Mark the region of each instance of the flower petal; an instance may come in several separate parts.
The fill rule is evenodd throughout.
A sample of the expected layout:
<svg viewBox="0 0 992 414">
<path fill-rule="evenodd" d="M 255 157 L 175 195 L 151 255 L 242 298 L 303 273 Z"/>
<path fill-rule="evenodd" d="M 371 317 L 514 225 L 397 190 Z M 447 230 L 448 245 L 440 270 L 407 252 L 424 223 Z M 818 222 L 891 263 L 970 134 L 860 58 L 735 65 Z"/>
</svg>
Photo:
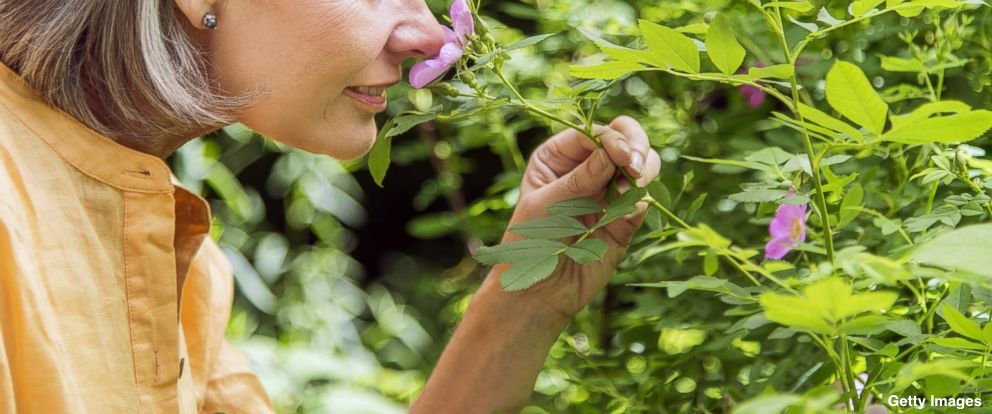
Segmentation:
<svg viewBox="0 0 992 414">
<path fill-rule="evenodd" d="M 418 89 L 425 86 L 441 76 L 448 70 L 451 64 L 443 64 L 437 59 L 428 59 L 417 63 L 412 67 L 409 73 L 409 82 L 413 87 Z"/>
<path fill-rule="evenodd" d="M 450 7 L 449 12 L 455 32 L 457 36 L 459 44 L 465 46 L 467 37 L 474 33 L 474 22 L 472 14 L 465 0 L 454 0 Z"/>
<path fill-rule="evenodd" d="M 444 33 L 444 44 L 452 43 L 456 43 L 457 36 L 453 30 L 447 26 L 441 25 L 442 29 Z"/>
<path fill-rule="evenodd" d="M 769 259 L 779 260 L 789 253 L 795 245 L 789 241 L 788 234 L 780 237 L 774 237 L 765 245 L 765 257 Z"/>
<path fill-rule="evenodd" d="M 441 76 L 454 64 L 461 58 L 463 51 L 461 47 L 453 43 L 443 45 L 438 56 L 434 58 L 424 60 L 414 65 L 411 69 L 409 75 L 410 84 L 415 88 L 419 89 L 425 86 Z"/>
<path fill-rule="evenodd" d="M 437 58 L 440 62 L 442 62 L 446 65 L 451 65 L 457 62 L 462 56 L 464 51 L 462 47 L 457 44 L 453 43 L 449 43 L 442 46 L 442 47 Z"/>
</svg>

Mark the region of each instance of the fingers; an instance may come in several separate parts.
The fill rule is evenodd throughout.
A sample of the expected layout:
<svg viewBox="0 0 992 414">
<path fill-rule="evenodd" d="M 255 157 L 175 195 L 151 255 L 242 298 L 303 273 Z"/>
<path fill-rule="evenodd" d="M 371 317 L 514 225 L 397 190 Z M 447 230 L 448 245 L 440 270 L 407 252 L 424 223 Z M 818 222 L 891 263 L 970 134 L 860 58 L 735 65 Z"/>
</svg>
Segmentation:
<svg viewBox="0 0 992 414">
<path fill-rule="evenodd" d="M 608 224 L 599 230 L 604 233 L 604 240 L 608 245 L 615 246 L 626 246 L 630 244 L 631 239 L 646 218 L 648 206 L 644 201 L 635 204 L 635 211 L 623 217 Z"/>
<path fill-rule="evenodd" d="M 660 172 L 661 164 L 660 156 L 655 150 L 648 148 L 645 164 L 642 175 L 636 178 L 637 184 L 642 187 L 645 186 L 656 179 Z"/>
<path fill-rule="evenodd" d="M 619 116 L 609 123 L 609 128 L 618 132 L 625 138 L 626 144 L 631 147 L 631 151 L 629 155 L 630 160 L 629 164 L 623 164 L 630 175 L 636 178 L 644 176 L 647 171 L 646 167 L 649 160 L 649 153 L 652 152 L 649 139 L 646 133 L 641 126 L 638 121 L 628 116 Z"/>
<path fill-rule="evenodd" d="M 533 194 L 539 200 L 536 204 L 546 206 L 561 201 L 583 197 L 592 197 L 602 193 L 615 173 L 616 168 L 604 149 L 596 149 L 580 165 L 561 177 L 553 181 Z"/>
</svg>

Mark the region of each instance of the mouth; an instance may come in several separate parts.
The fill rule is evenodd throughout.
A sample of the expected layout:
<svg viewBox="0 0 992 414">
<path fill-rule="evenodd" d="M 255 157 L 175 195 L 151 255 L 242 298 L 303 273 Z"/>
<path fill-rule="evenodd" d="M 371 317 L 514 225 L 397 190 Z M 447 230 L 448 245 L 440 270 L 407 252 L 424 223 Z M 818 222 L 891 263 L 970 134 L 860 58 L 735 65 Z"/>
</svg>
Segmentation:
<svg viewBox="0 0 992 414">
<path fill-rule="evenodd" d="M 387 84 L 372 85 L 350 86 L 345 88 L 343 93 L 358 103 L 365 109 L 374 112 L 381 112 L 386 109 L 387 104 L 386 89 L 397 82 L 385 83 Z"/>
</svg>

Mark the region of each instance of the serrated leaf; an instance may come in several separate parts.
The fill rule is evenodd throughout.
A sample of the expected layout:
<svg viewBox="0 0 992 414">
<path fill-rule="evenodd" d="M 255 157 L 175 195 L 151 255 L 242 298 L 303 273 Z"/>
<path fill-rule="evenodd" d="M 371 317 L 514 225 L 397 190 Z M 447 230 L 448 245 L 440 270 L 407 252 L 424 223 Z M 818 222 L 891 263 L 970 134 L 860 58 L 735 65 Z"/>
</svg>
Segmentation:
<svg viewBox="0 0 992 414">
<path fill-rule="evenodd" d="M 509 232 L 531 239 L 554 239 L 572 236 L 585 233 L 587 230 L 583 224 L 574 218 L 565 216 L 554 215 L 554 216 L 543 217 L 517 224 L 509 228 Z"/>
<path fill-rule="evenodd" d="M 983 334 L 981 329 L 977 323 L 973 322 L 952 306 L 945 303 L 941 308 L 945 320 L 948 324 L 952 331 L 969 338 L 974 339 L 979 341 L 983 341 Z"/>
<path fill-rule="evenodd" d="M 904 124 L 891 130 L 883 135 L 881 139 L 907 144 L 923 144 L 932 142 L 943 143 L 951 143 L 966 142 L 980 137 L 992 127 L 992 111 L 982 110 L 976 110 L 952 115 L 929 118 L 914 122 Z"/>
<path fill-rule="evenodd" d="M 752 80 L 757 80 L 771 78 L 784 79 L 788 79 L 792 77 L 794 73 L 794 67 L 789 64 L 779 64 L 766 67 L 752 67 L 748 69 L 748 77 Z"/>
<path fill-rule="evenodd" d="M 764 189 L 762 190 L 755 190 L 747 191 L 731 194 L 728 198 L 734 201 L 746 203 L 752 203 L 773 202 L 784 198 L 788 195 L 788 191 L 784 190 Z"/>
<path fill-rule="evenodd" d="M 598 201 L 587 198 L 577 198 L 556 203 L 548 207 L 547 210 L 553 215 L 576 216 L 602 212 L 604 208 Z"/>
<path fill-rule="evenodd" d="M 641 33 L 651 53 L 651 64 L 664 68 L 670 67 L 676 70 L 692 73 L 698 73 L 700 68 L 699 57 L 699 52 L 694 42 L 686 36 L 673 29 L 642 19 L 638 21 Z"/>
<path fill-rule="evenodd" d="M 506 291 L 518 291 L 526 289 L 547 278 L 557 267 L 559 259 L 559 255 L 555 255 L 539 258 L 529 259 L 515 263 L 500 275 L 501 287 Z"/>
<path fill-rule="evenodd" d="M 634 212 L 636 203 L 646 196 L 646 188 L 632 188 L 612 202 L 607 209 L 603 216 L 592 228 L 596 229 L 600 228 L 621 217 Z"/>
<path fill-rule="evenodd" d="M 616 79 L 637 71 L 644 70 L 643 66 L 637 63 L 626 61 L 608 61 L 596 65 L 584 66 L 570 66 L 569 72 L 571 76 L 579 78 L 590 79 L 598 79 L 609 80 Z"/>
<path fill-rule="evenodd" d="M 986 346 L 961 338 L 954 337 L 956 338 L 932 338 L 928 340 L 937 345 L 953 349 L 967 349 L 985 351 Z"/>
<path fill-rule="evenodd" d="M 809 121 L 831 130 L 845 134 L 858 141 L 862 141 L 864 138 L 862 133 L 855 128 L 845 122 L 834 117 L 813 107 L 800 103 L 799 109 L 804 118 Z"/>
<path fill-rule="evenodd" d="M 393 125 L 392 127 L 385 131 L 385 137 L 389 138 L 403 134 L 415 126 L 432 120 L 436 118 L 437 114 L 433 112 L 427 113 L 406 113 L 399 116 L 395 117 L 390 121 Z M 431 111 L 440 109 L 440 105 L 431 109 Z"/>
<path fill-rule="evenodd" d="M 528 239 L 492 246 L 486 246 L 479 248 L 475 255 L 475 259 L 481 263 L 487 265 L 492 265 L 500 263 L 512 263 L 521 261 L 521 260 L 554 255 L 557 252 L 568 247 L 567 245 L 553 240 Z"/>
<path fill-rule="evenodd" d="M 526 47 L 536 44 L 550 37 L 557 35 L 557 33 L 545 33 L 547 34 L 542 34 L 528 37 L 504 47 L 504 51 L 509 51 Z"/>
<path fill-rule="evenodd" d="M 733 75 L 741 65 L 746 55 L 746 51 L 735 38 L 734 32 L 729 20 L 724 14 L 717 14 L 710 24 L 706 37 L 706 44 L 707 52 L 711 60 L 717 67 L 722 72 L 726 75 Z"/>
<path fill-rule="evenodd" d="M 882 69 L 891 72 L 926 73 L 927 69 L 923 63 L 916 59 L 909 59 L 897 57 L 885 56 L 880 56 Z"/>
<path fill-rule="evenodd" d="M 886 0 L 854 0 L 851 5 L 851 12 L 854 17 L 860 17 L 864 15 Z"/>
<path fill-rule="evenodd" d="M 921 121 L 929 118 L 934 115 L 944 113 L 957 114 L 971 111 L 972 108 L 968 105 L 959 101 L 948 100 L 948 101 L 929 102 L 921 105 L 908 114 L 891 116 L 892 129 L 896 129 L 912 123 Z"/>
<path fill-rule="evenodd" d="M 838 112 L 857 124 L 862 126 L 877 134 L 881 134 L 887 116 L 888 106 L 874 89 L 866 76 L 858 66 L 844 61 L 837 61 L 828 73 L 826 80 L 826 95 L 828 103 Z"/>
<path fill-rule="evenodd" d="M 771 8 L 778 7 L 793 10 L 800 12 L 806 12 L 812 10 L 813 6 L 809 1 L 805 0 L 799 1 L 774 1 L 762 4 L 762 7 L 767 8 Z"/>
<path fill-rule="evenodd" d="M 588 238 L 569 247 L 564 253 L 573 259 L 577 264 L 586 264 L 592 262 L 601 260 L 607 249 L 606 243 L 599 239 L 592 238 Z"/>
<path fill-rule="evenodd" d="M 855 183 L 845 196 L 841 204 L 841 208 L 839 214 L 839 220 L 837 228 L 842 228 L 854 220 L 860 214 L 863 201 L 864 192 L 863 188 L 859 183 Z"/>
</svg>

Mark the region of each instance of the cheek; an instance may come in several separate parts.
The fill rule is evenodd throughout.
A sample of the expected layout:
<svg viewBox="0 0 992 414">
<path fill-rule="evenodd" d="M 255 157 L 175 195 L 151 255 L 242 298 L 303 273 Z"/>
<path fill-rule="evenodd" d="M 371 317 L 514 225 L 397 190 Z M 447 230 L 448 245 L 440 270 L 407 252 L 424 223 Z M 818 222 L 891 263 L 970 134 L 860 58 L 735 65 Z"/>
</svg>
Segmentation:
<svg viewBox="0 0 992 414">
<path fill-rule="evenodd" d="M 239 120 L 262 134 L 291 146 L 340 159 L 356 158 L 365 153 L 374 142 L 376 128 L 373 115 L 356 107 L 350 98 L 341 94 L 345 86 L 366 80 L 382 51 L 388 32 L 370 30 L 386 23 L 369 18 L 369 12 L 358 9 L 363 2 L 346 2 L 350 5 L 345 9 L 327 10 L 336 6 L 324 1 L 306 7 L 287 7 L 282 9 L 299 9 L 302 13 L 294 18 L 276 13 L 267 18 L 252 17 L 238 22 L 238 15 L 232 12 L 224 30 L 218 30 L 212 42 L 213 54 L 212 63 L 221 88 L 231 94 L 255 94 L 254 104 L 237 116 Z"/>
</svg>

